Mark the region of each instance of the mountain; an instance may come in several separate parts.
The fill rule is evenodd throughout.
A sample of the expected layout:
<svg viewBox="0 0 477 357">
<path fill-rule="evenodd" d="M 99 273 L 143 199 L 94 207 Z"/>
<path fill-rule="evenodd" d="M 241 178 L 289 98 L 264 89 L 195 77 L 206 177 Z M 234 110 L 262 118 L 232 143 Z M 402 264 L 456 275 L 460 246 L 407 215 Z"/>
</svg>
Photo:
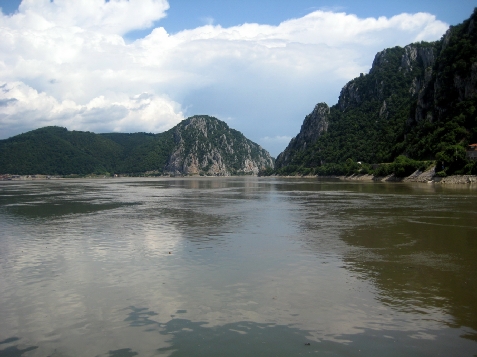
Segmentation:
<svg viewBox="0 0 477 357">
<path fill-rule="evenodd" d="M 35 174 L 57 175 L 84 174 L 125 173 L 134 174 L 148 172 L 154 172 L 158 174 L 189 175 L 197 174 L 204 175 L 220 175 L 257 174 L 259 170 L 274 168 L 274 161 L 269 153 L 237 131 L 228 127 L 226 123 L 215 118 L 207 116 L 193 116 L 183 121 L 173 128 L 161 134 L 141 133 L 117 133 L 97 134 L 88 132 L 72 131 L 59 127 L 46 127 L 35 130 L 0 141 L 0 174 L 18 174 L 22 175 Z"/>
<path fill-rule="evenodd" d="M 260 169 L 274 168 L 274 161 L 268 152 L 255 143 L 246 138 L 242 133 L 228 127 L 226 123 L 208 116 L 194 116 L 183 121 L 172 130 L 174 144 L 172 152 L 165 167 L 165 171 L 172 173 L 195 174 L 203 173 L 217 175 L 244 174 L 257 174 Z"/>
<path fill-rule="evenodd" d="M 387 49 L 377 53 L 368 74 L 363 74 L 347 83 L 341 91 L 338 103 L 330 107 L 325 103 L 319 103 L 305 119 L 299 133 L 276 159 L 277 173 L 306 172 L 312 171 L 319 174 L 342 173 L 347 170 L 345 166 L 358 161 L 371 164 L 390 162 L 403 156 L 411 160 L 438 160 L 444 167 L 442 174 L 459 173 L 469 173 L 477 170 L 477 166 L 466 160 L 466 147 L 470 144 L 477 142 L 477 25 L 477 8 L 470 18 L 459 25 L 450 27 L 440 41 L 429 43 L 423 42 Z"/>
</svg>

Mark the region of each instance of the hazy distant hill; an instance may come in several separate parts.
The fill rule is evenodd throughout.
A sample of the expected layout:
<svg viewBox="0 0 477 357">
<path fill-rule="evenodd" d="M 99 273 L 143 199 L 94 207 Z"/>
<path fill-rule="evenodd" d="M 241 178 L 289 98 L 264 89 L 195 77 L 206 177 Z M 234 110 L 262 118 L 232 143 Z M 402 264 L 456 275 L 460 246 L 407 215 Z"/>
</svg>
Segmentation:
<svg viewBox="0 0 477 357">
<path fill-rule="evenodd" d="M 439 42 L 428 43 L 422 42 L 383 50 L 377 54 L 369 74 L 363 74 L 347 83 L 342 90 L 337 104 L 330 107 L 325 103 L 319 103 L 305 119 L 299 133 L 276 159 L 276 167 L 279 173 L 310 172 L 321 174 L 343 173 L 358 161 L 372 164 L 393 161 L 401 155 L 418 160 L 437 160 L 444 163 L 444 173 L 477 173 L 477 165 L 466 160 L 466 146 L 477 141 L 477 9 L 470 18 L 457 26 L 452 26 Z"/>
<path fill-rule="evenodd" d="M 97 134 L 88 132 L 72 131 L 59 127 L 45 127 L 0 141 L 0 174 L 36 174 L 59 175 L 101 173 L 139 173 L 149 171 L 155 171 L 159 173 L 225 175 L 258 173 L 260 169 L 273 168 L 274 162 L 269 153 L 234 129 L 229 128 L 227 124 L 215 118 L 207 116 L 194 116 L 183 121 L 168 131 L 159 134 L 137 133 L 128 134 L 122 133 Z"/>
</svg>

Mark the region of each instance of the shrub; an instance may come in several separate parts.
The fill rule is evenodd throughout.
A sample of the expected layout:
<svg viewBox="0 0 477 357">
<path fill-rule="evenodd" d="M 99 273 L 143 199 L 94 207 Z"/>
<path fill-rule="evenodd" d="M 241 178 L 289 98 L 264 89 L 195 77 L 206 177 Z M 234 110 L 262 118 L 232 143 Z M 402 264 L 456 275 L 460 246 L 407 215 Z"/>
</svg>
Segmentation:
<svg viewBox="0 0 477 357">
<path fill-rule="evenodd" d="M 407 156 L 399 155 L 394 161 L 392 165 L 392 170 L 395 175 L 399 177 L 405 177 L 410 175 L 418 169 L 421 165 L 422 164 L 418 161 L 413 160 L 406 157 Z"/>
<path fill-rule="evenodd" d="M 391 164 L 380 164 L 374 171 L 374 175 L 377 176 L 387 176 L 393 173 Z"/>
<path fill-rule="evenodd" d="M 436 159 L 442 163 L 446 169 L 446 174 L 453 174 L 465 167 L 467 161 L 465 148 L 460 145 L 446 145 L 444 149 L 436 154 Z"/>
</svg>

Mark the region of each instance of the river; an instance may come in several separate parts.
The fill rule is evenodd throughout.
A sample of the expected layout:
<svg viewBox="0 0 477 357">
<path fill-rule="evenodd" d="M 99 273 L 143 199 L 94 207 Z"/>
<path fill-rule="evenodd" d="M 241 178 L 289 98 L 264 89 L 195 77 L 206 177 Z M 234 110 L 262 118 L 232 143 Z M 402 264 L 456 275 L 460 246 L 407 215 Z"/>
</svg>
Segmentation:
<svg viewBox="0 0 477 357">
<path fill-rule="evenodd" d="M 0 182 L 0 356 L 109 356 L 114 357 L 167 356 L 475 356 L 477 351 L 477 187 L 468 185 L 450 186 L 430 184 L 370 183 L 307 179 L 233 177 L 229 178 L 181 178 L 18 181 Z"/>
</svg>

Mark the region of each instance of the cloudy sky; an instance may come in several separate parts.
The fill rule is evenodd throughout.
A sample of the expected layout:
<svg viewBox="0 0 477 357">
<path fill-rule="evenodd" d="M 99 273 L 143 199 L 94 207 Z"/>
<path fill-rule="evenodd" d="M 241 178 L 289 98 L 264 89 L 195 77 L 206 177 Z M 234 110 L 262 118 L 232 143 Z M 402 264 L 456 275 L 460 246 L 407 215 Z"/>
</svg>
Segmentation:
<svg viewBox="0 0 477 357">
<path fill-rule="evenodd" d="M 298 132 L 304 118 L 318 102 L 336 103 L 341 87 L 352 78 L 368 72 L 375 54 L 385 48 L 398 45 L 402 46 L 416 41 L 440 39 L 450 24 L 457 24 L 468 18 L 477 4 L 476 0 L 402 0 L 398 1 L 362 0 L 168 0 L 0 0 L 0 140 L 47 125 L 58 125 L 73 130 L 100 132 L 161 132 L 172 127 L 186 117 L 197 114 L 208 114 L 225 121 L 276 156 Z"/>
</svg>

